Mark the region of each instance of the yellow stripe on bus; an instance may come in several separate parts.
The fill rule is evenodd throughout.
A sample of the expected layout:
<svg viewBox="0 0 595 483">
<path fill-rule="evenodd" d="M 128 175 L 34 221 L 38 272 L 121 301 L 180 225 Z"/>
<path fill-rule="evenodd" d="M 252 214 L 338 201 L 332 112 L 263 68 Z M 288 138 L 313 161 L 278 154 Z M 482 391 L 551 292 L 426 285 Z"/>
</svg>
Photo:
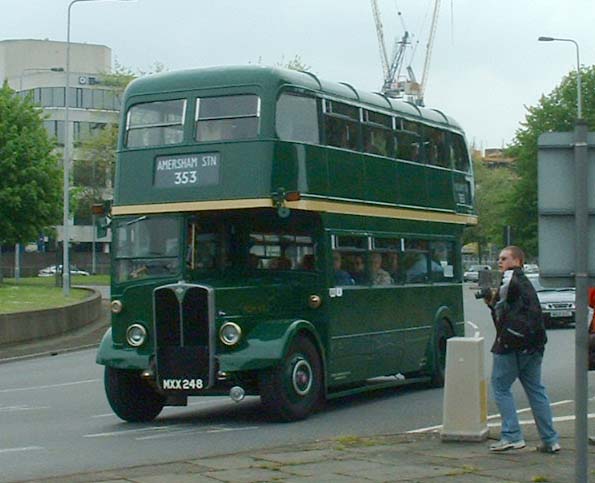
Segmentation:
<svg viewBox="0 0 595 483">
<path fill-rule="evenodd" d="M 392 207 L 364 205 L 352 202 L 339 202 L 302 199 L 302 200 L 284 203 L 289 208 L 294 209 L 365 216 L 373 216 L 400 219 L 474 225 L 477 224 L 477 216 L 460 214 Z M 255 198 L 248 199 L 184 202 L 116 206 L 112 206 L 112 214 L 116 216 L 127 215 L 135 215 L 217 210 L 274 207 L 271 198 Z"/>
</svg>

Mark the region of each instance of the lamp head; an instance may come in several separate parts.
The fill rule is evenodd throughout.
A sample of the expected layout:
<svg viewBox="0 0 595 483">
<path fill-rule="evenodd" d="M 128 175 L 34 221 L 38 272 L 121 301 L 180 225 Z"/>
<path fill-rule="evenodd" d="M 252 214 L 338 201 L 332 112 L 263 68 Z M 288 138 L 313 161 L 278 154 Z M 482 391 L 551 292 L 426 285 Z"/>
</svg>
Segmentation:
<svg viewBox="0 0 595 483">
<path fill-rule="evenodd" d="M 538 39 L 538 41 L 545 41 L 547 42 L 556 40 L 552 37 L 544 36 L 540 36 Z"/>
</svg>

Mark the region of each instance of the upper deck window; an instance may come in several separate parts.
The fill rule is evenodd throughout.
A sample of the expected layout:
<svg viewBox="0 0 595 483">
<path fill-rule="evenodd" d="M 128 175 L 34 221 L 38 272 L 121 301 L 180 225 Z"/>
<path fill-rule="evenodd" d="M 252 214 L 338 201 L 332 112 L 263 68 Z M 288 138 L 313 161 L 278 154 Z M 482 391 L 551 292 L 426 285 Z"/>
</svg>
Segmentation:
<svg viewBox="0 0 595 483">
<path fill-rule="evenodd" d="M 397 120 L 397 158 L 416 162 L 420 160 L 420 153 L 421 139 L 419 134 L 422 127 L 417 123 L 404 120 Z"/>
<path fill-rule="evenodd" d="M 186 100 L 180 99 L 179 100 L 161 101 L 137 104 L 130 108 L 127 115 L 126 136 L 126 146 L 130 148 L 135 147 L 143 147 L 176 144 L 183 140 L 183 128 L 186 104 Z"/>
<path fill-rule="evenodd" d="M 324 128 L 327 145 L 354 150 L 359 150 L 358 134 L 360 117 L 360 108 L 335 101 L 324 99 L 324 106 L 325 117 L 324 122 Z"/>
<path fill-rule="evenodd" d="M 387 115 L 371 111 L 364 110 L 363 136 L 364 152 L 374 154 L 385 156 L 393 156 L 393 151 L 394 138 L 392 130 L 392 117 Z"/>
<path fill-rule="evenodd" d="M 319 132 L 317 102 L 315 98 L 303 96 L 291 93 L 282 93 L 277 101 L 276 122 L 276 128 L 279 138 L 283 140 L 319 144 Z"/>
<path fill-rule="evenodd" d="M 258 137 L 260 110 L 260 98 L 256 95 L 240 95 L 198 98 L 196 110 L 196 126 L 195 137 L 197 141 L 207 142 L 246 139 Z"/>
<path fill-rule="evenodd" d="M 425 142 L 427 162 L 432 165 L 450 168 L 450 160 L 447 154 L 446 147 L 446 132 L 436 128 L 426 127 L 424 131 L 425 135 Z"/>
<path fill-rule="evenodd" d="M 450 153 L 451 158 L 454 163 L 454 166 L 456 170 L 468 172 L 470 168 L 469 156 L 465 142 L 462 136 L 455 134 L 451 134 Z"/>
</svg>

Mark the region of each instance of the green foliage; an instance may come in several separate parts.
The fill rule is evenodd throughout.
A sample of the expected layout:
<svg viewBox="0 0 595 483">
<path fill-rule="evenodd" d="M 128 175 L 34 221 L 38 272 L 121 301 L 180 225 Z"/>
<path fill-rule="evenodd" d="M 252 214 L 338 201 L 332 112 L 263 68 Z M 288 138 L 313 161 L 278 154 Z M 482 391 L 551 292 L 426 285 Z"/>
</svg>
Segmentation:
<svg viewBox="0 0 595 483">
<path fill-rule="evenodd" d="M 81 185 L 76 197 L 76 207 L 72 210 L 78 223 L 91 224 L 91 206 L 96 203 L 101 203 L 107 188 L 113 186 L 114 166 L 115 168 L 118 131 L 118 125 L 110 125 L 102 130 L 100 134 L 85 141 L 81 146 L 81 153 L 84 161 L 77 161 L 76 169 L 85 174 L 85 178 L 81 178 L 76 182 Z"/>
<path fill-rule="evenodd" d="M 515 244 L 522 246 L 529 257 L 536 256 L 538 252 L 537 233 L 538 218 L 537 203 L 537 168 L 538 138 L 542 133 L 556 131 L 573 131 L 577 112 L 576 102 L 577 96 L 577 72 L 570 72 L 550 94 L 541 98 L 536 106 L 528 107 L 526 117 L 517 131 L 512 144 L 506 153 L 516 159 L 515 169 L 518 180 L 514 185 L 512 194 L 506 205 L 506 215 L 513 229 Z M 581 69 L 581 76 L 583 100 L 583 115 L 591 131 L 595 126 L 595 66 Z"/>
<path fill-rule="evenodd" d="M 480 159 L 473 159 L 476 188 L 476 208 L 479 220 L 478 224 L 467 228 L 464 233 L 464 243 L 477 242 L 481 248 L 489 244 L 501 245 L 504 226 L 508 223 L 506 210 L 508 199 L 511 195 L 515 180 L 514 175 L 508 168 L 488 169 Z"/>
<path fill-rule="evenodd" d="M 59 222 L 62 204 L 62 174 L 56 156 L 52 154 L 54 145 L 43 126 L 42 110 L 32 103 L 31 99 L 18 96 L 5 82 L 0 91 L 0 171 L 3 175 L 0 179 L 0 242 L 8 244 L 36 239 L 46 227 Z"/>
</svg>

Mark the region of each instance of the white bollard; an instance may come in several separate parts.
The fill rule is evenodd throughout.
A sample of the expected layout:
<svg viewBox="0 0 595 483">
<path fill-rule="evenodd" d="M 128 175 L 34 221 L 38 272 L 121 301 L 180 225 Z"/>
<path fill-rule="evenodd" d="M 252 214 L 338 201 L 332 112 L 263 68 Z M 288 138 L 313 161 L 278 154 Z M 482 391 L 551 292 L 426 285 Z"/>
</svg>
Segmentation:
<svg viewBox="0 0 595 483">
<path fill-rule="evenodd" d="M 446 366 L 443 411 L 443 425 L 441 433 L 441 441 L 484 441 L 488 437 L 487 414 L 487 385 L 484 364 L 484 337 L 479 337 L 477 331 L 474 337 L 455 337 L 448 339 L 447 344 Z"/>
</svg>

